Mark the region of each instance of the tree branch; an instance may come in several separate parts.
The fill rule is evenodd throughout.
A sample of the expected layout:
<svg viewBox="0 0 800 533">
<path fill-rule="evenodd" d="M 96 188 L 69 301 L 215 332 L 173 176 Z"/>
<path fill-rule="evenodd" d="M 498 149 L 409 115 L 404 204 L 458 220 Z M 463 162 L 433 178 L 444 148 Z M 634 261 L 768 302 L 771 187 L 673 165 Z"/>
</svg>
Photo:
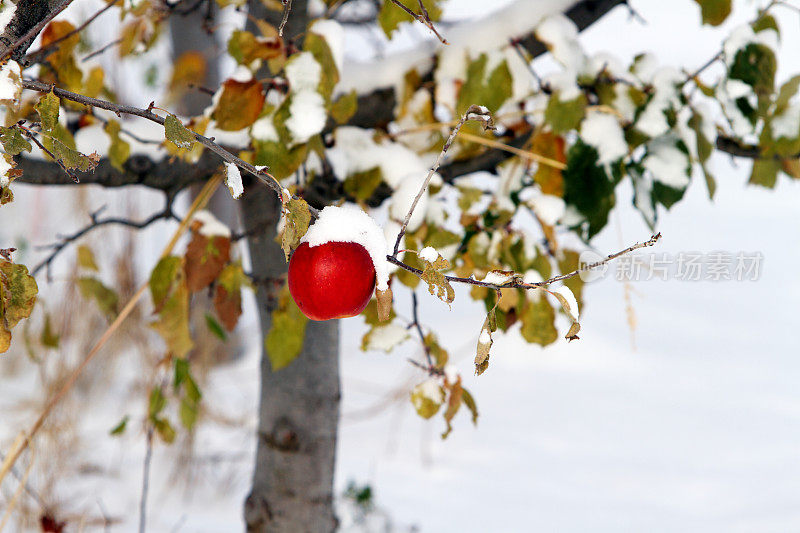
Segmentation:
<svg viewBox="0 0 800 533">
<path fill-rule="evenodd" d="M 71 4 L 73 0 L 52 0 L 45 2 L 24 1 L 20 0 L 17 4 L 17 9 L 12 20 L 9 24 L 1 39 L 3 43 L 8 43 L 6 47 L 0 48 L 0 62 L 10 55 L 16 59 L 21 57 L 37 36 L 48 23 Z M 10 28 L 11 36 L 6 35 Z"/>
<path fill-rule="evenodd" d="M 70 244 L 84 236 L 93 230 L 106 225 L 120 225 L 136 229 L 142 229 L 159 220 L 168 219 L 180 220 L 172 210 L 173 196 L 168 194 L 165 208 L 164 209 L 139 222 L 121 218 L 112 218 L 100 219 L 99 215 L 106 208 L 104 207 L 90 214 L 91 222 L 92 223 L 68 236 L 59 236 L 60 240 L 57 242 L 44 247 L 52 250 L 48 256 L 33 268 L 31 273 L 34 277 L 40 272 L 42 268 L 47 268 L 47 276 L 50 280 L 50 267 L 55 258 Z"/>
<path fill-rule="evenodd" d="M 621 251 L 608 255 L 605 259 L 585 265 L 569 273 L 550 278 L 541 282 L 531 283 L 526 283 L 516 275 L 506 283 L 501 284 L 484 282 L 477 280 L 472 277 L 467 278 L 447 275 L 443 277 L 450 282 L 485 287 L 493 290 L 510 289 L 543 289 L 553 283 L 566 280 L 603 265 L 619 257 L 635 250 L 655 245 L 661 237 L 661 233 L 657 233 L 648 240 L 641 243 L 637 243 Z M 387 261 L 418 276 L 423 274 L 422 270 L 410 266 L 393 256 L 387 255 Z"/>
</svg>

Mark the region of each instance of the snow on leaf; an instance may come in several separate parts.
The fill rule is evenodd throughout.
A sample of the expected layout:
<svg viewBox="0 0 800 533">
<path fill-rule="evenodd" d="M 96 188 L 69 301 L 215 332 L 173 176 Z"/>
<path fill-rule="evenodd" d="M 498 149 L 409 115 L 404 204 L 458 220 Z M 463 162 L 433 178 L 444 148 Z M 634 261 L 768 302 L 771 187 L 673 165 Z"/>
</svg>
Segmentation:
<svg viewBox="0 0 800 533">
<path fill-rule="evenodd" d="M 165 117 L 165 121 L 164 125 L 166 138 L 174 144 L 178 148 L 187 149 L 191 149 L 196 141 L 194 134 L 184 126 L 180 120 L 174 114 L 169 114 Z"/>
<path fill-rule="evenodd" d="M 415 386 L 411 393 L 410 397 L 412 404 L 417 412 L 422 418 L 429 419 L 438 412 L 445 400 L 445 395 L 444 391 L 436 379 L 431 378 Z"/>
<path fill-rule="evenodd" d="M 225 182 L 233 198 L 238 199 L 243 192 L 243 186 L 241 174 L 239 168 L 235 164 L 226 162 L 225 164 L 226 172 Z"/>
<path fill-rule="evenodd" d="M 476 370 L 476 375 L 480 375 L 488 368 L 490 352 L 493 341 L 491 334 L 497 330 L 496 311 L 497 303 L 488 313 L 482 326 L 477 345 L 477 352 L 474 362 Z"/>
<path fill-rule="evenodd" d="M 299 246 L 301 240 L 308 230 L 311 219 L 308 203 L 301 199 L 292 199 L 283 202 L 283 210 L 285 218 L 284 226 L 281 238 L 281 244 L 287 263 L 293 250 Z"/>
<path fill-rule="evenodd" d="M 407 328 L 399 324 L 393 322 L 388 324 L 373 326 L 365 335 L 362 340 L 361 347 L 362 351 L 374 350 L 389 353 L 393 350 L 395 346 L 399 345 L 410 337 Z"/>
<path fill-rule="evenodd" d="M 207 237 L 211 237 L 218 236 L 230 238 L 231 236 L 231 230 L 213 215 L 210 211 L 204 210 L 198 210 L 192 218 L 190 225 L 194 230 Z"/>
<path fill-rule="evenodd" d="M 272 312 L 272 325 L 265 339 L 265 348 L 273 373 L 287 366 L 299 356 L 303 346 L 305 331 L 308 320 L 296 305 L 288 290 L 288 286 L 284 286 L 280 294 L 278 307 Z"/>
<path fill-rule="evenodd" d="M 455 292 L 449 281 L 441 271 L 446 270 L 451 268 L 450 262 L 443 258 L 437 253 L 436 259 L 432 262 L 426 260 L 422 258 L 423 272 L 419 275 L 420 279 L 428 284 L 429 293 L 436 296 L 449 305 L 452 303 L 455 297 Z"/>
<path fill-rule="evenodd" d="M 577 333 L 580 331 L 578 304 L 573 292 L 566 286 L 562 286 L 552 290 L 547 291 L 556 298 L 571 321 L 571 325 L 565 337 L 570 341 L 578 339 Z"/>
<path fill-rule="evenodd" d="M 21 320 L 30 316 L 38 293 L 38 287 L 34 278 L 28 274 L 27 268 L 23 265 L 19 265 L 0 257 L 0 353 L 6 352 L 10 346 L 12 336 L 10 331 Z"/>
<path fill-rule="evenodd" d="M 324 98 L 315 90 L 306 89 L 293 94 L 290 98 L 289 109 L 290 116 L 286 119 L 285 124 L 296 143 L 306 143 L 312 136 L 321 132 L 325 125 L 327 118 Z"/>
<path fill-rule="evenodd" d="M 624 137 L 623 131 L 616 117 L 610 114 L 593 110 L 588 112 L 580 126 L 580 133 L 583 140 L 598 151 L 599 156 L 598 163 L 602 165 L 611 163 L 627 155 L 628 145 Z"/>
</svg>

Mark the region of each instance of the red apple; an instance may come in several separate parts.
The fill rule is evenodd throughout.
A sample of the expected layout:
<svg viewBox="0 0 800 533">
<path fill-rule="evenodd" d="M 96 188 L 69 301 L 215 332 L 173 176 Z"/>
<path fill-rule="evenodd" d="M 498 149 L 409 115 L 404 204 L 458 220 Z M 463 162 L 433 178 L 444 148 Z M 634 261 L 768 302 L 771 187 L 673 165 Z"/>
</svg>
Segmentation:
<svg viewBox="0 0 800 533">
<path fill-rule="evenodd" d="M 304 242 L 294 252 L 290 261 L 288 273 L 288 284 L 290 292 L 300 310 L 310 319 L 319 321 L 358 315 L 366 306 L 370 300 L 376 284 L 376 275 L 373 262 L 368 252 L 362 245 L 350 242 L 329 242 L 313 247 Z"/>
</svg>

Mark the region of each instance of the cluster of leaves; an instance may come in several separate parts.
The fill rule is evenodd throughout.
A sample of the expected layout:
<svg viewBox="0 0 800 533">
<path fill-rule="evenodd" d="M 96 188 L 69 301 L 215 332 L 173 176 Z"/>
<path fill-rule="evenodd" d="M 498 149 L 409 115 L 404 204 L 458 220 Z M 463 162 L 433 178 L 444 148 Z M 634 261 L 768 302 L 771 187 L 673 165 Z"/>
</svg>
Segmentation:
<svg viewBox="0 0 800 533">
<path fill-rule="evenodd" d="M 719 57 L 726 70 L 712 85 L 673 69 L 655 67 L 653 57 L 641 54 L 629 65 L 586 55 L 571 35 L 567 19 L 544 21 L 540 36 L 564 68 L 540 80 L 514 42 L 495 52 L 471 54 L 464 49 L 443 49 L 431 77 L 412 70 L 405 74 L 391 131 L 364 131 L 362 150 L 404 155 L 410 169 L 427 168 L 425 161 L 442 150 L 452 124 L 473 104 L 485 106 L 501 129 L 496 133 L 467 122 L 448 155 L 463 162 L 514 141 L 513 156 L 493 170 L 498 176 L 489 187 L 470 180 L 433 181 L 424 197 L 423 220 L 408 227 L 402 248 L 416 253 L 429 246 L 438 252 L 434 261 L 406 252 L 404 262 L 422 274 L 399 269 L 392 280 L 415 291 L 422 280 L 430 293 L 450 305 L 456 296 L 448 276 L 499 281 L 501 288 L 471 286 L 470 298 L 484 302 L 487 313 L 476 345 L 476 372 L 487 370 L 493 333 L 518 326 L 525 341 L 545 347 L 558 339 L 557 318 L 562 313 L 568 340 L 578 337 L 577 306 L 582 306 L 583 281 L 573 276 L 560 288 L 546 291 L 504 287 L 513 283 L 541 281 L 577 269 L 579 252 L 561 245 L 559 230 L 570 229 L 587 242 L 604 229 L 618 199 L 617 186 L 629 179 L 634 193 L 631 200 L 652 228 L 659 212 L 682 199 L 695 166 L 702 170 L 711 197 L 716 183 L 706 164 L 720 135 L 758 152 L 749 182 L 773 188 L 780 173 L 800 179 L 800 129 L 788 131 L 798 107 L 799 76 L 775 88 L 776 60 L 772 36 L 780 35 L 776 21 L 766 10 L 752 23 L 734 31 Z M 335 95 L 340 72 L 324 31 L 308 26 L 301 46 L 284 40 L 272 25 L 256 19 L 253 31 L 236 30 L 227 42 L 227 51 L 239 67 L 235 76 L 223 81 L 208 112 L 185 121 L 169 113 L 165 119 L 165 149 L 173 156 L 196 162 L 204 149 L 192 132 L 203 134 L 210 128 L 249 133 L 250 143 L 238 155 L 249 164 L 269 166 L 271 174 L 298 193 L 333 167 L 331 150 L 347 151 L 353 128 L 345 124 L 357 109 L 356 93 Z M 174 391 L 196 416 L 199 393 L 189 372 L 178 369 L 193 346 L 187 313 L 192 293 L 208 289 L 214 293 L 214 312 L 206 315 L 208 328 L 222 338 L 235 326 L 241 311 L 241 290 L 249 283 L 239 263 L 231 260 L 229 236 L 207 235 L 195 226 L 185 255 L 164 257 L 151 273 L 150 288 L 157 317 L 152 327 L 165 339 L 170 359 L 176 362 Z M 30 135 L 41 135 L 43 147 L 68 171 L 93 169 L 99 157 L 77 152 L 72 131 L 59 120 L 61 108 L 80 115 L 77 127 L 96 122 L 90 110 L 47 93 L 36 102 L 14 102 L 0 135 L 6 158 L 31 150 Z M 88 96 L 114 97 L 105 85 L 102 69 L 79 69 L 75 54 L 84 46 L 72 23 L 52 22 L 42 36 L 42 48 L 49 50 L 40 78 Z M 462 403 L 477 417 L 474 399 L 461 387 L 461 378 L 446 373 L 447 354 L 431 333 L 419 336 L 425 352 L 432 357 L 431 380 L 412 391 L 412 404 L 427 419 L 443 409 L 447 428 Z M 395 223 L 408 196 L 389 158 L 365 165 L 351 165 L 340 178 L 345 195 L 365 206 L 385 202 Z M 306 321 L 285 289 L 280 290 L 265 343 L 274 371 L 287 366 L 301 351 Z M 409 337 L 409 324 L 403 324 L 392 307 L 390 290 L 369 304 L 364 316 L 369 327 L 361 348 L 390 351 Z M 125 3 L 120 57 L 144 53 L 153 45 L 163 24 L 152 2 Z M 281 244 L 287 259 L 312 221 L 308 204 L 287 192 L 282 196 L 284 220 Z M 175 62 L 168 87 L 172 101 L 203 78 L 206 63 L 198 53 L 188 53 Z M 131 153 L 118 122 L 109 119 L 103 127 L 110 140 L 109 159 L 120 170 Z M 85 295 L 94 299 L 110 319 L 118 304 L 96 277 L 84 276 L 77 282 Z M 411 16 L 390 0 L 378 5 L 377 23 L 389 38 Z M 731 12 L 731 0 L 697 0 L 704 23 L 720 25 Z M 151 398 L 150 420 L 166 440 L 169 434 L 164 391 L 156 387 Z M 423 0 L 426 13 L 434 23 L 441 18 L 441 0 Z M 533 239 L 520 220 L 529 216 L 541 228 L 541 236 Z M 244 0 L 216 0 L 220 6 L 244 6 Z M 416 0 L 399 0 L 408 10 L 419 11 Z M 32 130 L 21 123 L 38 114 L 38 125 Z M 0 199 L 10 201 L 11 191 L 5 183 Z M 553 26 L 561 28 L 561 39 L 551 39 Z M 266 0 L 270 8 L 283 9 L 282 2 Z M 440 207 L 456 197 L 456 208 Z M 264 68 L 274 77 L 263 82 Z M 304 180 L 295 179 L 302 165 Z"/>
</svg>

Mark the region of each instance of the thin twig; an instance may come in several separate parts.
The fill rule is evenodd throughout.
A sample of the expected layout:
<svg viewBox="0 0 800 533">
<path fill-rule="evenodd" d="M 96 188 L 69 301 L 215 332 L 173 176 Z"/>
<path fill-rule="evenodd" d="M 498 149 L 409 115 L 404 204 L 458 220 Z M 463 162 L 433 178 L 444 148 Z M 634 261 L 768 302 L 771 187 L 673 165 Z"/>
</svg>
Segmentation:
<svg viewBox="0 0 800 533">
<path fill-rule="evenodd" d="M 163 126 L 166 120 L 152 112 L 153 106 L 152 104 L 146 109 L 111 102 L 81 95 L 58 87 L 34 80 L 24 79 L 23 84 L 24 88 L 41 92 L 52 92 L 61 98 L 92 107 L 96 107 L 114 112 L 118 116 L 125 114 L 141 117 Z M 251 164 L 241 159 L 217 144 L 213 140 L 190 130 L 195 140 L 219 156 L 225 161 L 231 163 L 253 175 L 272 189 L 282 198 L 282 189 L 276 178 L 266 171 L 257 169 Z M 309 209 L 314 216 L 318 215 L 318 210 L 309 205 Z"/>
<path fill-rule="evenodd" d="M 411 293 L 412 297 L 412 314 L 413 322 L 410 326 L 414 326 L 419 336 L 426 356 L 427 366 L 426 371 L 432 372 L 435 370 L 432 359 L 429 347 L 425 341 L 425 337 L 420 324 L 418 316 L 418 302 L 416 292 L 412 291 Z"/>
<path fill-rule="evenodd" d="M 149 488 L 150 469 L 151 465 L 153 448 L 154 426 L 150 424 L 147 431 L 146 444 L 146 450 L 143 467 L 143 474 L 139 513 L 139 533 L 145 533 L 146 529 L 146 515 L 147 499 Z"/>
<path fill-rule="evenodd" d="M 23 452 L 28 447 L 48 416 L 70 390 L 84 370 L 123 322 L 131 313 L 148 288 L 148 284 L 144 283 L 136 292 L 86 356 L 67 378 L 53 397 L 49 400 L 31 428 L 17 439 L 0 467 L 0 484 Z M 192 204 L 189 210 L 170 241 L 161 254 L 162 258 L 170 254 L 180 237 L 185 232 L 194 213 L 206 205 L 221 182 L 221 178 L 217 176 L 207 182 Z"/>
<path fill-rule="evenodd" d="M 68 176 L 76 183 L 80 182 L 79 178 L 67 168 L 63 161 L 59 158 L 43 145 L 29 129 L 19 124 L 17 124 L 23 134 L 36 144 L 39 148 L 55 161 Z"/>
<path fill-rule="evenodd" d="M 102 209 L 95 212 L 90 215 L 92 223 L 70 235 L 61 237 L 59 242 L 46 246 L 52 250 L 49 256 L 44 259 L 34 267 L 31 273 L 34 277 L 40 272 L 42 268 L 47 267 L 48 271 L 48 279 L 50 278 L 49 271 L 51 265 L 54 259 L 70 244 L 93 230 L 106 225 L 120 225 L 136 229 L 143 229 L 157 221 L 165 219 L 174 219 L 179 220 L 172 210 L 171 201 L 168 196 L 167 206 L 162 210 L 141 221 L 134 221 L 122 218 L 113 218 L 99 219 L 98 216 Z"/>
<path fill-rule="evenodd" d="M 541 282 L 530 283 L 526 283 L 516 276 L 510 279 L 507 283 L 499 284 L 486 282 L 477 280 L 472 277 L 467 278 L 447 275 L 443 275 L 448 282 L 460 283 L 484 287 L 495 290 L 508 289 L 531 289 L 544 288 L 550 284 L 572 278 L 582 273 L 603 265 L 621 256 L 638 249 L 653 246 L 662 237 L 660 232 L 651 237 L 650 239 L 641 243 L 637 243 L 623 250 L 607 256 L 605 259 L 592 263 L 584 265 L 577 269 L 571 272 L 550 278 Z M 387 255 L 387 261 L 419 276 L 423 274 L 422 270 L 410 266 L 400 260 L 394 256 Z"/>
<path fill-rule="evenodd" d="M 391 0 L 393 4 L 400 8 L 416 20 L 430 29 L 443 44 L 449 44 L 447 40 L 441 36 L 434 26 L 430 18 L 426 9 L 423 4 L 422 0 L 419 0 L 419 5 L 423 14 L 418 14 L 413 11 L 403 4 L 398 0 Z"/>
<path fill-rule="evenodd" d="M 288 20 L 291 11 L 292 5 L 292 0 L 281 0 L 283 5 L 283 10 L 282 19 L 280 23 L 278 32 L 280 37 L 284 36 L 283 35 L 284 28 Z"/>
<path fill-rule="evenodd" d="M 418 202 L 426 190 L 433 175 L 439 167 L 443 158 L 455 139 L 460 129 L 467 120 L 477 120 L 482 121 L 487 129 L 493 129 L 493 123 L 487 109 L 476 105 L 471 105 L 467 110 L 451 132 L 436 160 L 430 169 L 419 191 L 414 199 L 404 220 L 393 248 L 393 258 L 397 256 L 400 244 Z"/>
<path fill-rule="evenodd" d="M 10 518 L 14 508 L 15 508 L 24 488 L 27 487 L 27 483 L 34 463 L 34 454 L 31 452 L 30 462 L 20 482 L 20 484 L 7 505 L 0 523 L 0 532 L 2 531 Z"/>
<path fill-rule="evenodd" d="M 46 56 L 58 46 L 58 44 L 78 33 L 82 31 L 101 15 L 109 9 L 119 3 L 120 0 L 113 0 L 95 13 L 79 26 L 66 34 L 49 43 L 45 46 L 34 52 L 30 53 L 26 56 L 26 60 L 30 63 L 35 63 Z"/>
<path fill-rule="evenodd" d="M 84 62 L 103 53 L 112 47 L 122 42 L 120 38 L 110 42 L 97 50 L 92 52 L 81 58 L 81 62 Z"/>
<path fill-rule="evenodd" d="M 12 53 L 20 46 L 40 33 L 43 28 L 60 13 L 70 5 L 73 0 L 63 0 L 57 5 L 56 5 L 50 13 L 21 37 L 15 41 L 9 46 L 0 51 L 0 60 L 5 59 L 8 55 Z"/>
</svg>

